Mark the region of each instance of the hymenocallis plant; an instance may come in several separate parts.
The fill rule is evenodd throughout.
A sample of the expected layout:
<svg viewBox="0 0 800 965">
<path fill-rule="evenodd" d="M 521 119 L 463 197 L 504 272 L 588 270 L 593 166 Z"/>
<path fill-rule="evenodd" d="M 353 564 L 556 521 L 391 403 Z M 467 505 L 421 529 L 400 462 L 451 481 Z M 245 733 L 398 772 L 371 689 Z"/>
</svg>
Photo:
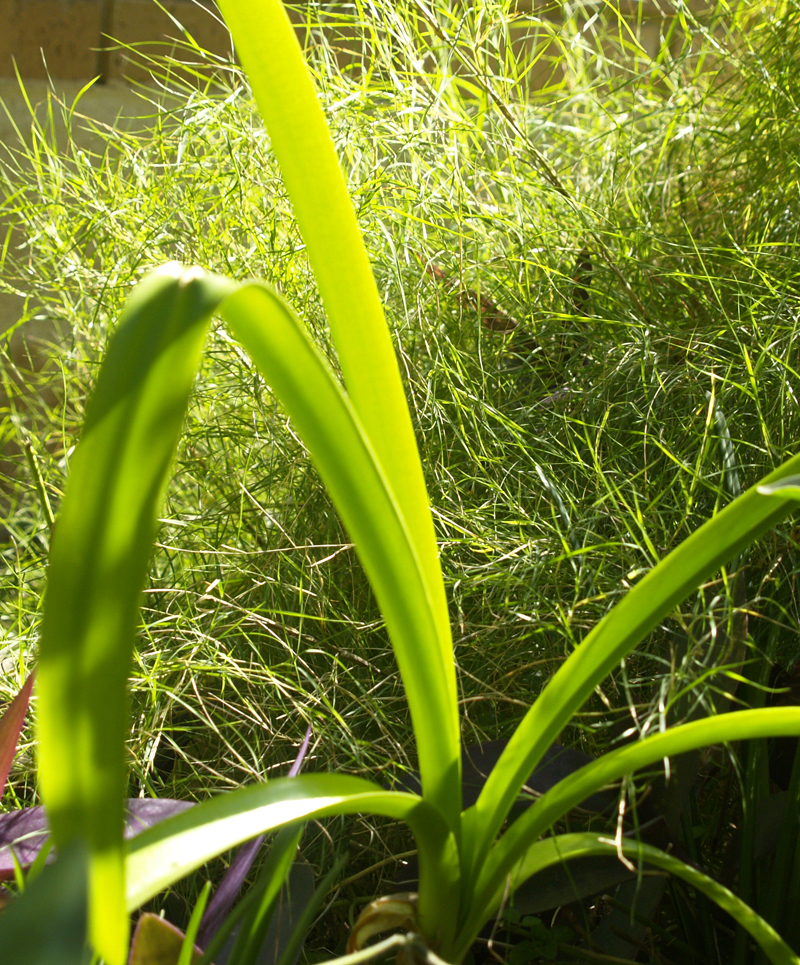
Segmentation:
<svg viewBox="0 0 800 965">
<path fill-rule="evenodd" d="M 734 916 L 775 964 L 800 962 L 776 931 L 726 888 L 674 856 L 638 841 L 586 833 L 547 835 L 559 818 L 598 789 L 663 759 L 713 743 L 800 733 L 799 707 L 737 711 L 668 729 L 611 752 L 559 782 L 503 831 L 511 809 L 529 773 L 605 676 L 694 589 L 792 511 L 800 495 L 800 456 L 795 457 L 721 511 L 654 567 L 580 643 L 535 699 L 494 768 L 474 806 L 462 810 L 460 725 L 449 613 L 422 469 L 393 346 L 359 228 L 321 108 L 288 17 L 278 0 L 219 0 L 265 123 L 316 275 L 342 372 L 341 382 L 291 307 L 270 287 L 257 281 L 240 282 L 170 263 L 143 280 L 130 297 L 97 378 L 52 541 L 38 672 L 38 735 L 40 788 L 60 857 L 47 876 L 70 861 L 79 882 L 84 868 L 89 911 L 87 942 L 109 965 L 123 965 L 129 949 L 129 914 L 156 894 L 222 852 L 260 833 L 327 815 L 368 811 L 407 822 L 415 836 L 420 858 L 419 895 L 399 900 L 408 936 L 389 940 L 381 949 L 402 945 L 416 959 L 432 953 L 452 964 L 462 961 L 479 931 L 517 884 L 546 867 L 581 856 L 610 853 L 681 876 Z M 404 683 L 416 737 L 422 793 L 387 791 L 368 780 L 337 774 L 308 774 L 256 784 L 211 799 L 124 842 L 126 689 L 143 587 L 161 503 L 211 318 L 221 317 L 284 408 L 309 451 L 359 554 L 383 614 Z M 55 898 L 42 891 L 18 901 L 16 915 Z"/>
</svg>

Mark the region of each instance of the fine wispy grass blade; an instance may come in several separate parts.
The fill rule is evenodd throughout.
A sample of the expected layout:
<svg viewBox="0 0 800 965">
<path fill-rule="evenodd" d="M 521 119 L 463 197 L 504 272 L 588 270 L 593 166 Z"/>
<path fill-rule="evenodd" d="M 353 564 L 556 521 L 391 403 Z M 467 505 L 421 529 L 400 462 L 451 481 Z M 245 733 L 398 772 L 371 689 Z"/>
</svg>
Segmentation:
<svg viewBox="0 0 800 965">
<path fill-rule="evenodd" d="M 71 472 L 52 553 L 40 662 L 40 771 L 57 843 L 80 837 L 91 844 L 91 940 L 109 962 L 122 961 L 128 928 L 123 908 L 122 817 L 124 782 L 125 691 L 139 603 L 161 497 L 180 432 L 210 313 L 218 306 L 288 412 L 310 452 L 355 543 L 383 611 L 405 681 L 415 727 L 421 735 L 420 758 L 427 768 L 431 801 L 447 801 L 447 781 L 452 774 L 448 742 L 439 739 L 450 718 L 449 692 L 442 676 L 428 671 L 437 654 L 437 626 L 417 555 L 392 492 L 357 417 L 335 376 L 295 315 L 278 296 L 257 282 L 243 286 L 193 270 L 185 273 L 175 265 L 147 280 L 132 298 L 103 365 Z"/>
<path fill-rule="evenodd" d="M 397 361 L 368 257 L 328 128 L 293 28 L 280 0 L 223 0 L 220 4 L 266 125 L 325 306 L 347 389 L 401 508 L 418 554 L 437 621 L 437 655 L 429 654 L 429 674 L 439 676 L 448 690 L 451 709 L 436 738 L 449 750 L 449 800 L 439 802 L 449 810 L 454 826 L 459 808 L 459 738 L 456 689 L 449 618 L 426 487 Z M 425 782 L 429 764 L 420 764 Z"/>
<path fill-rule="evenodd" d="M 256 835 L 293 822 L 329 815 L 367 812 L 405 821 L 414 833 L 420 853 L 421 887 L 426 890 L 435 879 L 437 903 L 452 910 L 456 879 L 455 839 L 437 810 L 418 796 L 402 792 L 390 792 L 369 781 L 345 775 L 316 774 L 281 779 L 222 794 L 137 836 L 129 842 L 127 863 L 128 908 L 132 910 L 218 854 Z"/>
<path fill-rule="evenodd" d="M 473 905 L 466 918 L 465 931 L 477 934 L 484 921 L 495 909 L 491 903 L 502 890 L 505 879 L 514 869 L 522 853 L 533 844 L 563 815 L 600 788 L 663 759 L 715 744 L 749 739 L 791 735 L 800 735 L 800 708 L 786 707 L 742 711 L 703 719 L 679 726 L 611 752 L 571 774 L 540 797 L 508 830 L 495 845 L 481 873 L 477 886 Z"/>
<path fill-rule="evenodd" d="M 69 483 L 52 541 L 38 671 L 39 715 L 39 777 L 55 840 L 60 849 L 71 839 L 83 839 L 90 848 L 90 912 L 92 940 L 99 952 L 113 964 L 125 960 L 129 925 L 125 914 L 122 847 L 126 769 L 123 747 L 128 726 L 126 688 L 139 603 L 163 491 L 183 423 L 211 311 L 233 284 L 186 273 L 174 266 L 150 276 L 131 297 L 106 356 L 87 413 L 81 442 L 71 462 Z"/>
<path fill-rule="evenodd" d="M 554 675 L 521 722 L 491 774 L 476 804 L 465 815 L 465 832 L 478 865 L 488 851 L 526 778 L 569 720 L 608 673 L 696 587 L 791 512 L 795 504 L 791 495 L 763 495 L 760 488 L 800 470 L 800 456 L 794 457 L 700 527 L 647 574 L 586 637 Z"/>
<path fill-rule="evenodd" d="M 769 924 L 733 893 L 713 879 L 675 857 L 643 843 L 634 841 L 613 841 L 588 832 L 560 835 L 540 841 L 531 847 L 518 862 L 510 881 L 511 888 L 538 872 L 576 858 L 600 855 L 621 855 L 638 866 L 651 865 L 683 879 L 711 899 L 738 922 L 758 943 L 773 965 L 799 965 L 800 959 Z M 502 899 L 505 882 L 492 903 L 496 908 Z"/>
</svg>

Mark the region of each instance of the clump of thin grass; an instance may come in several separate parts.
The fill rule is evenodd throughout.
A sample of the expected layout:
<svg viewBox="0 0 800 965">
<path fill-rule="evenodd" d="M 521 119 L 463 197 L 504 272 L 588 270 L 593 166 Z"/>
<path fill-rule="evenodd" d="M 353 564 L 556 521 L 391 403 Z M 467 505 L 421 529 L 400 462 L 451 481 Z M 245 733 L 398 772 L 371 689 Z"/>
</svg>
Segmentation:
<svg viewBox="0 0 800 965">
<path fill-rule="evenodd" d="M 633 581 L 729 498 L 713 405 L 724 411 L 744 486 L 783 459 L 798 436 L 794 351 L 797 323 L 794 79 L 784 52 L 797 48 L 796 6 L 775 17 L 765 5 L 755 41 L 722 6 L 704 22 L 671 12 L 651 53 L 609 12 L 597 19 L 576 4 L 563 24 L 495 3 L 460 9 L 439 1 L 428 18 L 415 6 L 375 1 L 366 6 L 306 7 L 308 49 L 394 329 L 419 433 L 452 607 L 466 742 L 507 735 L 560 660 Z M 389 779 L 413 764 L 407 711 L 382 625 L 363 574 L 298 439 L 247 359 L 221 329 L 212 334 L 165 508 L 132 682 L 131 793 L 189 798 L 282 772 L 309 721 L 316 735 L 310 763 Z M 125 295 L 145 270 L 172 258 L 229 274 L 268 278 L 295 306 L 327 349 L 325 320 L 274 159 L 238 68 L 214 61 L 215 85 L 183 85 L 164 63 L 153 62 L 159 83 L 142 91 L 142 130 L 98 129 L 100 150 L 57 149 L 47 127 L 34 128 L 33 147 L 10 147 L 4 162 L 4 216 L 17 227 L 3 270 L 54 325 L 54 343 L 8 371 L 3 412 L 9 572 L 0 601 L 5 638 L 36 639 L 48 529 L 19 446 L 21 424 L 32 436 L 49 498 L 57 506 L 94 372 Z M 698 595 L 637 653 L 564 738 L 590 751 L 627 728 L 649 728 L 688 710 L 675 696 L 707 677 L 713 641 L 731 612 L 729 583 L 720 581 Z M 756 613 L 771 599 L 788 634 L 797 630 L 794 535 L 786 529 L 753 551 L 746 606 Z M 363 868 L 385 858 L 394 829 L 362 824 L 354 839 Z M 313 861 L 342 846 L 343 822 L 331 822 L 309 846 Z M 506 330 L 487 328 L 481 297 L 503 308 Z M 774 111 L 764 117 L 757 80 L 766 68 Z M 348 907 L 377 878 L 368 877 L 336 899 Z M 785 643 L 780 659 L 796 660 L 797 648 Z"/>
</svg>

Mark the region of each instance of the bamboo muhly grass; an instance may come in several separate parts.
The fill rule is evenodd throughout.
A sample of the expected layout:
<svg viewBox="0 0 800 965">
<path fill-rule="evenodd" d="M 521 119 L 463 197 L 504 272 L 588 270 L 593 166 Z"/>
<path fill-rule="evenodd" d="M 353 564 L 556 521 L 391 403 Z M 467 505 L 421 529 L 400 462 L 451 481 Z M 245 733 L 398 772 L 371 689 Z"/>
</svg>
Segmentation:
<svg viewBox="0 0 800 965">
<path fill-rule="evenodd" d="M 475 805 L 462 813 L 456 679 L 447 607 L 422 470 L 394 352 L 337 157 L 289 21 L 277 0 L 222 0 L 221 5 L 264 118 L 318 281 L 344 377 L 341 384 L 292 309 L 264 283 L 235 281 L 171 264 L 143 281 L 131 297 L 108 349 L 89 408 L 53 540 L 38 674 L 41 788 L 59 848 L 79 841 L 89 846 L 90 941 L 110 965 L 122 965 L 127 953 L 128 912 L 215 855 L 263 831 L 330 814 L 369 812 L 404 820 L 415 834 L 421 859 L 417 931 L 445 961 L 461 961 L 484 921 L 496 911 L 505 888 L 557 861 L 586 854 L 618 852 L 620 843 L 585 834 L 541 838 L 563 813 L 604 784 L 655 762 L 711 743 L 780 734 L 800 735 L 800 708 L 776 708 L 733 714 L 673 728 L 606 757 L 556 786 L 498 840 L 498 834 L 529 772 L 606 675 L 693 589 L 793 510 L 796 491 L 779 484 L 800 471 L 798 456 L 721 511 L 651 570 L 573 651 L 525 716 Z M 220 795 L 138 836 L 126 849 L 122 839 L 126 728 L 125 695 L 141 593 L 161 502 L 210 320 L 219 314 L 283 405 L 321 474 L 362 561 L 385 620 L 406 690 L 418 746 L 423 794 L 385 791 L 375 783 L 343 775 L 310 774 L 256 785 Z M 768 924 L 701 872 L 643 845 L 624 844 L 624 852 L 684 876 L 728 910 L 777 964 L 800 961 Z"/>
</svg>

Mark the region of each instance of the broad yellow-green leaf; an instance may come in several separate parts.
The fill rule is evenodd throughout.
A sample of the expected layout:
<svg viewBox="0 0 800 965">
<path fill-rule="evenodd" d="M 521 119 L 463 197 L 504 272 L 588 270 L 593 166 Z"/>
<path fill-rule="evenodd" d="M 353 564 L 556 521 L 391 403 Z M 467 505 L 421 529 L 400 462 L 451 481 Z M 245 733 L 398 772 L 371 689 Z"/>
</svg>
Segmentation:
<svg viewBox="0 0 800 965">
<path fill-rule="evenodd" d="M 242 288 L 221 307 L 234 333 L 285 405 L 295 427 L 307 445 L 359 553 L 387 623 L 411 711 L 425 796 L 452 820 L 454 804 L 460 812 L 460 782 L 455 800 L 451 795 L 453 780 L 459 777 L 459 767 L 452 761 L 452 706 L 450 690 L 439 670 L 442 664 L 435 610 L 412 536 L 360 419 L 303 329 L 281 299 L 264 286 L 253 283 Z"/>
<path fill-rule="evenodd" d="M 127 781 L 124 742 L 128 727 L 126 688 L 140 597 L 167 474 L 179 438 L 211 311 L 234 285 L 172 267 L 147 278 L 130 299 L 105 358 L 87 412 L 80 443 L 70 462 L 67 489 L 52 539 L 38 669 L 38 743 L 40 784 L 58 848 L 73 838 L 82 838 L 91 850 L 90 895 L 92 939 L 98 951 L 114 965 L 125 961 L 129 924 L 125 913 L 122 850 L 124 799 Z"/>
<path fill-rule="evenodd" d="M 325 307 L 347 390 L 399 505 L 418 556 L 436 618 L 438 651 L 428 654 L 428 675 L 449 692 L 450 716 L 438 739 L 447 749 L 450 761 L 447 773 L 436 778 L 437 784 L 446 779 L 448 792 L 437 799 L 455 827 L 459 810 L 460 786 L 457 773 L 460 766 L 457 696 L 449 617 L 423 474 L 400 374 L 371 267 L 327 124 L 292 26 L 280 0 L 221 0 L 220 8 L 229 27 L 267 129 L 301 231 Z M 429 782 L 428 764 L 420 764 L 424 783 Z"/>
<path fill-rule="evenodd" d="M 127 862 L 128 908 L 133 910 L 219 853 L 259 834 L 293 822 L 334 814 L 361 813 L 379 814 L 406 822 L 414 832 L 420 855 L 420 915 L 443 918 L 441 941 L 449 942 L 455 927 L 455 908 L 458 880 L 458 858 L 455 838 L 438 810 L 414 794 L 385 791 L 377 785 L 359 778 L 334 774 L 312 774 L 280 779 L 222 794 L 151 828 L 129 841 Z"/>
</svg>

